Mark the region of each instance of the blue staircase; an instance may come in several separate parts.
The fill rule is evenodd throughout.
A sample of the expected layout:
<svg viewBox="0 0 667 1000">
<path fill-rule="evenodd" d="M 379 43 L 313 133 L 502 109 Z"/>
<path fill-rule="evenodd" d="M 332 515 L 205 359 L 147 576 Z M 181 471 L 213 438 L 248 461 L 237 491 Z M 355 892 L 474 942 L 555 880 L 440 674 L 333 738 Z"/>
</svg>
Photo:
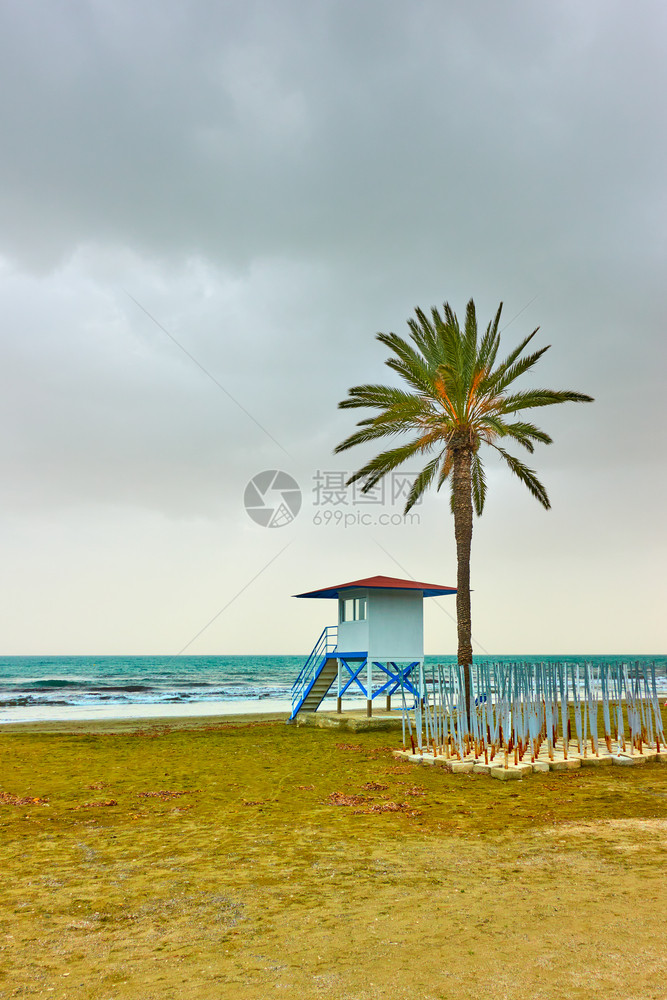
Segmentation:
<svg viewBox="0 0 667 1000">
<path fill-rule="evenodd" d="M 299 711 L 316 711 L 336 678 L 338 670 L 338 664 L 334 654 L 337 648 L 337 626 L 325 627 L 306 661 L 291 689 L 292 711 L 289 721 L 293 722 Z"/>
</svg>

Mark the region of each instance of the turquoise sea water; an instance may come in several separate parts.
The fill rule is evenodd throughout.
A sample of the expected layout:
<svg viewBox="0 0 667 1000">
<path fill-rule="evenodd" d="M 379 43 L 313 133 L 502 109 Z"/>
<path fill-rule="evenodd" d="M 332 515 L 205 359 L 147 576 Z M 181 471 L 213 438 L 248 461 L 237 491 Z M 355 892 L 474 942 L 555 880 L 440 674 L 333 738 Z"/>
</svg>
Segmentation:
<svg viewBox="0 0 667 1000">
<path fill-rule="evenodd" d="M 27 719 L 31 710 L 60 706 L 100 706 L 143 704 L 188 704 L 211 701 L 220 702 L 258 701 L 289 698 L 291 686 L 304 662 L 304 655 L 276 655 L 272 656 L 56 656 L 0 657 L 0 722 L 4 710 L 24 709 Z M 507 661 L 616 662 L 655 662 L 662 689 L 667 689 L 667 656 L 581 656 L 551 657 L 547 655 L 483 657 Z M 455 656 L 426 656 L 426 664 L 454 663 Z"/>
</svg>

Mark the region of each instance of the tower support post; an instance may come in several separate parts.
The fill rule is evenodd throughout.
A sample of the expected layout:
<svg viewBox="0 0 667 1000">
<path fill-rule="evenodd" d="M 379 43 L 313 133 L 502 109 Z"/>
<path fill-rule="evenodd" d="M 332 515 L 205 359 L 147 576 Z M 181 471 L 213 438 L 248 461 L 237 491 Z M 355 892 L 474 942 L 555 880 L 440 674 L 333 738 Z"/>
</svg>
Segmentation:
<svg viewBox="0 0 667 1000">
<path fill-rule="evenodd" d="M 336 710 L 338 714 L 342 714 L 342 698 L 341 694 L 342 682 L 342 666 L 341 661 L 339 658 L 337 661 L 337 706 Z"/>
<path fill-rule="evenodd" d="M 367 717 L 372 718 L 372 699 L 373 695 L 372 688 L 372 677 L 373 665 L 371 657 L 369 655 L 367 663 L 367 682 L 366 686 L 367 690 Z"/>
</svg>

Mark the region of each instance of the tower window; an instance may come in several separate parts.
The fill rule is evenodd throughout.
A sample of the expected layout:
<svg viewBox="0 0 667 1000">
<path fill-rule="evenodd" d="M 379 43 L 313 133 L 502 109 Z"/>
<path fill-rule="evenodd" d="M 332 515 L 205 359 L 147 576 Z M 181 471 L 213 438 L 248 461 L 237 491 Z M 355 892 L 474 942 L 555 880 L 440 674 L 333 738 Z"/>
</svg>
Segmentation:
<svg viewBox="0 0 667 1000">
<path fill-rule="evenodd" d="M 367 600 L 365 596 L 357 598 L 346 598 L 340 600 L 341 622 L 360 621 L 366 620 L 366 616 Z"/>
</svg>

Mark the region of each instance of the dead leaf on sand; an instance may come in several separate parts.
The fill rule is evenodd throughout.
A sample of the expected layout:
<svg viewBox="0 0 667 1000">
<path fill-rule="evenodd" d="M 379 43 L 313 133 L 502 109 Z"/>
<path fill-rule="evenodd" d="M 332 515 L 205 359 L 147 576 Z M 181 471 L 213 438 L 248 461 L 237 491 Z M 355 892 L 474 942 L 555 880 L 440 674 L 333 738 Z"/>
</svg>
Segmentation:
<svg viewBox="0 0 667 1000">
<path fill-rule="evenodd" d="M 16 806 L 37 805 L 47 805 L 49 801 L 47 797 L 20 797 L 7 792 L 0 791 L 0 804 Z"/>
<path fill-rule="evenodd" d="M 201 789 L 194 789 L 192 790 L 182 790 L 178 791 L 170 790 L 148 791 L 140 792 L 137 793 L 138 797 L 145 798 L 158 798 L 163 801 L 167 801 L 179 797 L 192 794 L 197 794 L 201 792 Z"/>
<path fill-rule="evenodd" d="M 338 791 L 335 791 L 330 794 L 328 798 L 328 803 L 338 806 L 354 806 L 363 804 L 365 802 L 370 800 L 370 796 L 360 795 L 348 795 Z"/>
<path fill-rule="evenodd" d="M 384 801 L 386 802 L 377 803 L 363 809 L 355 810 L 355 814 L 363 814 L 368 815 L 372 814 L 393 813 L 402 813 L 410 817 L 415 817 L 422 814 L 421 810 L 412 809 L 411 805 L 407 802 L 401 803 L 397 803 L 393 801 Z"/>
</svg>

